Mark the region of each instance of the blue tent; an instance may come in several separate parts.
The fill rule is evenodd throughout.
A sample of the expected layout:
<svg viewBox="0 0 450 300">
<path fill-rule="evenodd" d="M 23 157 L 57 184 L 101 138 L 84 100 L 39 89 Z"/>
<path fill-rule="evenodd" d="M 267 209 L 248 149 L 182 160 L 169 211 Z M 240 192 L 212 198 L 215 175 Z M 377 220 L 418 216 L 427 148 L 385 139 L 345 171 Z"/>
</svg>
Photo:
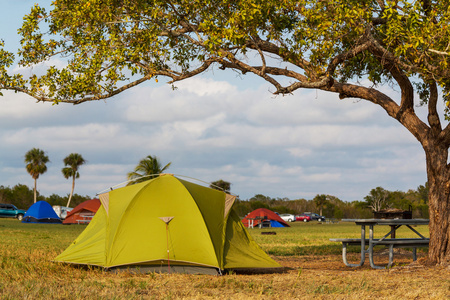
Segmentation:
<svg viewBox="0 0 450 300">
<path fill-rule="evenodd" d="M 285 225 L 284 225 L 279 222 L 275 220 L 270 220 L 271 227 L 285 227 Z"/>
<path fill-rule="evenodd" d="M 23 223 L 62 223 L 61 219 L 58 216 L 50 204 L 44 201 L 38 201 L 31 206 L 27 211 L 24 216 L 22 220 Z"/>
</svg>

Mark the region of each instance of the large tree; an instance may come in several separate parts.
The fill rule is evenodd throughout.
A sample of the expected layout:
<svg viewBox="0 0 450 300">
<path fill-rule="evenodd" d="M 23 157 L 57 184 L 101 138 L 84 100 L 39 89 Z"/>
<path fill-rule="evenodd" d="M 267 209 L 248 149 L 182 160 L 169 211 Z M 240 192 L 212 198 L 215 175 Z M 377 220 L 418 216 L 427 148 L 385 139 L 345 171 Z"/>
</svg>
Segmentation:
<svg viewBox="0 0 450 300">
<path fill-rule="evenodd" d="M 136 184 L 150 179 L 155 177 L 162 173 L 167 169 L 168 169 L 171 164 L 171 161 L 163 167 L 159 159 L 155 156 L 148 155 L 148 156 L 141 160 L 140 160 L 139 164 L 135 167 L 133 172 L 130 172 L 126 175 L 129 181 L 128 185 Z"/>
<path fill-rule="evenodd" d="M 68 61 L 65 68 L 51 67 L 43 76 L 32 76 L 26 86 L 19 83 L 13 88 L 27 93 L 42 101 L 77 103 L 108 98 L 143 82 L 162 76 L 168 76 L 170 84 L 196 75 L 216 65 L 221 69 L 232 69 L 243 74 L 253 73 L 273 86 L 272 93 L 280 95 L 290 94 L 299 89 L 317 89 L 338 94 L 340 99 L 357 98 L 374 103 L 405 127 L 421 144 L 425 152 L 429 188 L 430 234 L 429 260 L 437 264 L 447 264 L 450 260 L 450 167 L 448 163 L 448 151 L 450 144 L 450 127 L 438 112 L 439 99 L 447 117 L 449 111 L 445 104 L 450 94 L 450 3 L 446 0 L 285 0 L 198 1 L 194 0 L 125 0 L 121 1 L 111 0 L 57 0 L 49 13 L 37 5 L 25 18 L 20 32 L 22 36 L 21 65 L 30 66 L 60 55 Z M 390 96 L 379 88 L 384 83 L 400 91 L 398 99 Z M 416 113 L 418 103 L 427 109 L 428 116 L 424 121 Z"/>
<path fill-rule="evenodd" d="M 323 210 L 323 208 L 328 202 L 328 196 L 324 194 L 319 194 L 321 195 L 316 195 L 313 200 L 313 201 L 318 209 L 319 207 L 319 213 L 322 217 Z"/>
<path fill-rule="evenodd" d="M 66 166 L 61 169 L 63 176 L 67 179 L 72 178 L 72 185 L 71 190 L 66 207 L 70 207 L 70 203 L 72 198 L 75 186 L 75 179 L 80 177 L 79 171 L 78 170 L 81 165 L 85 164 L 86 161 L 84 159 L 81 154 L 76 153 L 72 153 L 63 159 L 64 166 Z"/>
<path fill-rule="evenodd" d="M 47 171 L 47 165 L 46 165 L 49 161 L 48 157 L 43 150 L 37 148 L 33 148 L 26 153 L 24 159 L 26 166 L 27 171 L 31 176 L 34 180 L 34 203 L 36 203 L 37 195 L 37 180 L 39 176 Z"/>
<path fill-rule="evenodd" d="M 390 207 L 390 203 L 389 198 L 390 192 L 386 190 L 381 187 L 377 187 L 373 189 L 372 189 L 369 194 L 364 198 L 366 202 L 368 207 L 372 209 L 372 211 L 380 211 L 381 209 L 385 209 Z"/>
</svg>

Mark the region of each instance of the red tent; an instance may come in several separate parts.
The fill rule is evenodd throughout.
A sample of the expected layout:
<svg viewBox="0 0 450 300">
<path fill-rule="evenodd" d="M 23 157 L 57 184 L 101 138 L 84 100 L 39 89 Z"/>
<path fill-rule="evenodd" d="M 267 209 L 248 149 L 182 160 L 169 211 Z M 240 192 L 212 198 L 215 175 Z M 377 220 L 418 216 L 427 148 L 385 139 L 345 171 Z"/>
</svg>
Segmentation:
<svg viewBox="0 0 450 300">
<path fill-rule="evenodd" d="M 64 224 L 88 224 L 91 220 L 99 208 L 101 204 L 99 199 L 92 199 L 84 202 L 75 207 L 73 210 L 68 213 L 66 218 L 63 223 Z"/>
<path fill-rule="evenodd" d="M 285 222 L 281 217 L 272 211 L 268 209 L 264 208 L 259 208 L 249 213 L 242 221 L 245 227 L 251 227 L 255 227 L 259 226 L 262 222 L 267 224 L 271 227 L 290 227 L 290 225 Z"/>
</svg>

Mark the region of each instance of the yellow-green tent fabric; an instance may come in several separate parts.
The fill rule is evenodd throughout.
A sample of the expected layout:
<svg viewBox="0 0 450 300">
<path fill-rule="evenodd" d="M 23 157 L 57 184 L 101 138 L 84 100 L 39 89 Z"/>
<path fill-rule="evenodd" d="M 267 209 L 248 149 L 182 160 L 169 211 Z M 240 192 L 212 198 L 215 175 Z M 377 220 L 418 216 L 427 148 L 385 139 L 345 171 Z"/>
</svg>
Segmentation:
<svg viewBox="0 0 450 300">
<path fill-rule="evenodd" d="M 235 197 L 219 191 L 183 180 L 169 174 L 154 179 L 114 190 L 100 195 L 102 205 L 90 223 L 75 241 L 62 253 L 57 257 L 55 261 L 69 263 L 102 266 L 108 269 L 131 269 L 143 271 L 217 274 L 225 270 L 282 268 L 279 264 L 272 259 L 254 242 L 232 207 Z"/>
</svg>

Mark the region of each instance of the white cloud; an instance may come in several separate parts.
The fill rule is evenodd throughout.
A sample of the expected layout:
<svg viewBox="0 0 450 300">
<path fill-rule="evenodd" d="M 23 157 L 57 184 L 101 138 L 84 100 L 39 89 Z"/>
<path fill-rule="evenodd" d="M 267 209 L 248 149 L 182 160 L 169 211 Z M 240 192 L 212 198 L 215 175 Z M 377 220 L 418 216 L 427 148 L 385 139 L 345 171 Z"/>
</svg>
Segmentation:
<svg viewBox="0 0 450 300">
<path fill-rule="evenodd" d="M 2 123 L 9 125 L 0 130 L 0 136 L 4 142 L 0 147 L 1 185 L 13 185 L 19 182 L 31 184 L 31 179 L 24 169 L 23 154 L 32 147 L 40 147 L 47 151 L 52 162 L 47 173 L 39 179 L 38 186 L 42 194 L 58 193 L 65 196 L 70 190 L 69 183 L 60 174 L 63 158 L 71 152 L 81 153 L 89 162 L 81 168 L 81 176 L 76 185 L 76 193 L 91 195 L 126 180 L 126 174 L 147 154 L 157 155 L 165 163 L 172 161 L 171 172 L 210 181 L 222 179 L 232 182 L 232 191 L 246 200 L 259 192 L 273 197 L 310 198 L 319 193 L 329 193 L 346 200 L 362 199 L 372 188 L 389 184 L 394 189 L 414 188 L 425 181 L 423 155 L 413 137 L 373 105 L 361 102 L 347 103 L 334 99 L 328 94 L 322 94 L 316 99 L 308 92 L 280 99 L 272 97 L 264 87 L 242 91 L 221 82 L 216 83 L 211 79 L 197 78 L 191 85 L 187 84 L 174 91 L 168 86 L 151 84 L 138 87 L 105 102 L 89 103 L 77 106 L 64 105 L 54 106 L 37 104 L 18 94 L 9 94 L 4 98 L 10 111 L 2 114 Z M 406 148 L 410 159 L 404 157 Z M 199 86 L 199 91 L 190 87 Z"/>
<path fill-rule="evenodd" d="M 48 110 L 48 105 L 41 103 L 35 105 L 23 106 L 24 102 L 29 101 L 31 105 L 32 103 L 37 102 L 30 97 L 24 94 L 11 92 L 5 91 L 7 92 L 3 92 L 5 96 L 1 100 L 2 104 L 2 108 L 0 111 L 0 120 L 3 120 L 3 124 L 5 119 L 14 120 L 26 120 L 41 114 Z"/>
<path fill-rule="evenodd" d="M 40 63 L 28 67 L 16 65 L 15 66 L 11 68 L 10 73 L 14 74 L 18 73 L 23 75 L 26 78 L 30 77 L 31 75 L 35 75 L 40 76 L 45 74 L 48 68 L 53 66 L 59 69 L 66 67 L 68 65 L 67 61 L 58 58 L 52 57 L 50 59 Z"/>
<path fill-rule="evenodd" d="M 236 88 L 227 82 L 223 81 L 215 81 L 214 79 L 206 78 L 192 78 L 182 82 L 177 83 L 176 85 L 180 92 L 185 93 L 185 92 L 192 93 L 200 97 L 205 97 L 205 96 L 209 97 L 217 95 L 221 95 L 229 93 L 236 93 Z"/>
<path fill-rule="evenodd" d="M 305 157 L 310 155 L 313 153 L 312 149 L 296 148 L 287 148 L 286 150 L 294 157 Z"/>
</svg>

